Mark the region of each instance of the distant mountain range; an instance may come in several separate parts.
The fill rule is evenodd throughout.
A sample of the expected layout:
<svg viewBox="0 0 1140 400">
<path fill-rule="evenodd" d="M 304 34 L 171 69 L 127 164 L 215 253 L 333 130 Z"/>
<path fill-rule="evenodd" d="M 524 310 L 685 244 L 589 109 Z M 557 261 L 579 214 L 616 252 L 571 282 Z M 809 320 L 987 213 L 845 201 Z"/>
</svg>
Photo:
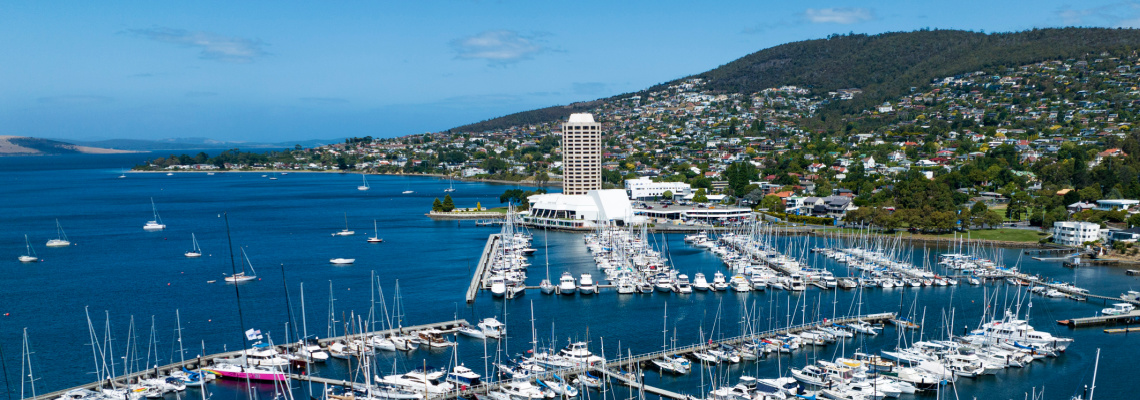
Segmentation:
<svg viewBox="0 0 1140 400">
<path fill-rule="evenodd" d="M 0 136 L 0 156 L 52 155 L 85 153 L 90 154 L 103 154 L 130 153 L 134 151 L 110 149 L 92 146 L 85 146 L 48 139 L 14 136 Z"/>
<path fill-rule="evenodd" d="M 92 141 L 82 141 L 68 140 L 80 145 L 113 149 L 146 151 L 155 150 L 187 150 L 210 149 L 225 149 L 238 148 L 242 149 L 265 148 L 291 148 L 298 145 L 306 148 L 341 142 L 337 140 L 311 140 L 271 143 L 263 142 L 222 141 L 206 138 L 170 138 L 155 140 L 123 139 L 115 139 Z"/>
<path fill-rule="evenodd" d="M 755 93 L 767 88 L 794 85 L 824 93 L 845 88 L 859 88 L 864 92 L 852 101 L 834 102 L 821 111 L 827 113 L 856 113 L 905 94 L 913 87 L 920 87 L 936 79 L 998 66 L 1013 67 L 1048 60 L 1076 58 L 1091 53 L 1131 51 L 1140 43 L 1140 29 L 1060 28 L 989 34 L 977 32 L 950 30 L 927 30 L 866 35 L 861 34 L 835 35 L 828 38 L 789 43 L 758 51 L 709 71 L 657 85 L 636 93 L 629 93 L 598 100 L 521 112 L 455 128 L 451 131 L 479 132 L 565 119 L 570 113 L 587 111 L 604 102 L 660 90 L 683 80 L 696 77 L 705 79 L 710 89 L 724 93 Z"/>
</svg>

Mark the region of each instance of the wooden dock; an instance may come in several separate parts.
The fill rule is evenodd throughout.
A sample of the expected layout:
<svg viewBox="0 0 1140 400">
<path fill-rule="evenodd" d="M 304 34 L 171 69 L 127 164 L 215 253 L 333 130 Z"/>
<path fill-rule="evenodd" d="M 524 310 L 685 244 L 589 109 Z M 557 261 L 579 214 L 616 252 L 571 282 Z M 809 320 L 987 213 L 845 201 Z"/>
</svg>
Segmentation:
<svg viewBox="0 0 1140 400">
<path fill-rule="evenodd" d="M 208 365 L 216 360 L 236 358 L 241 356 L 244 350 L 237 350 L 188 359 L 183 363 L 174 363 L 133 373 L 128 375 L 117 377 L 110 383 L 117 387 L 139 378 L 146 378 L 169 375 L 170 371 L 179 371 L 184 364 L 189 369 L 195 369 L 202 365 Z M 431 329 L 435 329 L 447 332 L 452 332 L 461 326 L 469 324 L 466 320 L 460 319 L 458 320 L 441 322 L 351 335 L 355 337 L 366 336 L 389 336 L 396 333 L 408 333 Z M 88 389 L 95 390 L 107 382 L 94 382 L 43 394 L 28 400 L 54 400 L 69 391 L 77 389 Z M 310 380 L 316 382 L 334 384 L 344 384 L 343 380 L 330 379 L 294 374 L 290 376 L 305 376 L 304 380 Z M 327 345 L 335 341 L 346 340 L 345 336 L 327 338 L 318 340 L 322 347 L 327 347 Z M 278 344 L 277 348 L 287 348 L 291 352 L 295 350 L 297 343 Z"/>
<path fill-rule="evenodd" d="M 1092 317 L 1078 318 L 1058 321 L 1059 324 L 1068 326 L 1072 328 L 1088 326 L 1113 324 L 1120 323 L 1125 323 L 1140 322 L 1140 310 L 1135 310 L 1129 313 L 1118 315 L 1105 315 Z"/>
<path fill-rule="evenodd" d="M 1131 328 L 1120 328 L 1104 329 L 1104 332 L 1109 334 L 1116 333 L 1121 333 L 1140 332 L 1140 327 L 1133 327 Z"/>
<path fill-rule="evenodd" d="M 678 393 L 655 387 L 643 384 L 645 383 L 631 380 L 622 375 L 613 373 L 609 368 L 601 368 L 597 370 L 607 378 L 611 378 L 642 391 L 663 397 L 679 400 L 686 400 L 689 396 Z"/>
<path fill-rule="evenodd" d="M 484 275 L 487 268 L 493 259 L 496 250 L 499 243 L 500 233 L 490 235 L 483 251 L 479 262 L 474 272 L 468 289 L 466 293 L 466 303 L 473 303 L 478 292 L 482 285 Z"/>
</svg>

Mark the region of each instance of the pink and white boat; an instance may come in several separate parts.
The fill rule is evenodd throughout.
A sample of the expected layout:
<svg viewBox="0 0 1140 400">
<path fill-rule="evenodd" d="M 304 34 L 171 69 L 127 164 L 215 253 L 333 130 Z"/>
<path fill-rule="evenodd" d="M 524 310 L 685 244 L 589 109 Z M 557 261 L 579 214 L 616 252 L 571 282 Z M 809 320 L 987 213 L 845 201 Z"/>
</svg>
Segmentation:
<svg viewBox="0 0 1140 400">
<path fill-rule="evenodd" d="M 278 369 L 270 367 L 252 366 L 246 366 L 234 364 L 220 363 L 207 368 L 203 368 L 204 371 L 226 378 L 258 380 L 261 381 L 284 381 L 288 380 L 288 375 Z"/>
</svg>

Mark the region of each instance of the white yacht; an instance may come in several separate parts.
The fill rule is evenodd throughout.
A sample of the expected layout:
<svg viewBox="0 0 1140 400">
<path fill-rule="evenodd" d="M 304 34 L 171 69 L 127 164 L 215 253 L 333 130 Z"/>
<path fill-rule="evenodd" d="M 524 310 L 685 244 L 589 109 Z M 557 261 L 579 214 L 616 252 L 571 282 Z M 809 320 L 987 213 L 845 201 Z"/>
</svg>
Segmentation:
<svg viewBox="0 0 1140 400">
<path fill-rule="evenodd" d="M 194 234 L 192 232 L 192 249 L 183 254 L 187 257 L 192 258 L 202 257 L 202 252 Z"/>
<path fill-rule="evenodd" d="M 693 287 L 690 285 L 688 276 L 685 274 L 679 274 L 674 284 L 674 289 L 677 293 L 686 294 L 693 292 Z"/>
<path fill-rule="evenodd" d="M 397 387 L 422 393 L 427 397 L 432 397 L 454 390 L 454 385 L 450 383 L 440 381 L 445 377 L 443 372 L 419 369 L 402 374 L 386 376 L 377 380 L 381 383 L 388 384 Z"/>
<path fill-rule="evenodd" d="M 1110 308 L 1106 308 L 1102 309 L 1101 314 L 1104 315 L 1119 315 L 1126 314 L 1132 312 L 1135 308 L 1133 304 L 1127 303 L 1116 303 Z"/>
<path fill-rule="evenodd" d="M 570 295 L 574 294 L 577 289 L 576 282 L 572 275 L 568 272 L 564 272 L 561 276 L 560 280 L 559 289 L 562 294 L 566 295 Z"/>
<path fill-rule="evenodd" d="M 507 290 L 505 277 L 501 275 L 495 275 L 490 278 L 490 289 L 494 297 L 502 297 L 506 295 Z"/>
<path fill-rule="evenodd" d="M 362 181 L 363 181 L 362 185 L 358 186 L 357 189 L 361 191 L 366 191 L 370 189 L 370 187 L 368 184 L 365 174 L 362 174 Z"/>
<path fill-rule="evenodd" d="M 710 286 L 706 279 L 704 274 L 699 272 L 694 275 L 694 279 L 692 284 L 692 288 L 696 290 L 702 291 L 706 291 L 710 289 Z"/>
<path fill-rule="evenodd" d="M 718 270 L 714 275 L 713 282 L 711 286 L 714 291 L 723 291 L 728 289 L 729 285 L 726 280 L 725 275 Z"/>
<path fill-rule="evenodd" d="M 1011 312 L 1007 311 L 1005 320 L 995 321 L 985 324 L 983 328 L 971 331 L 967 338 L 975 342 L 980 341 L 986 344 L 996 342 L 1015 342 L 1025 345 L 1052 349 L 1063 352 L 1073 342 L 1072 338 L 1055 337 L 1050 332 L 1037 331 L 1025 321 L 1018 319 Z"/>
<path fill-rule="evenodd" d="M 593 366 L 603 364 L 605 360 L 601 357 L 593 354 L 588 349 L 587 342 L 573 342 L 560 351 L 558 355 L 567 360 L 577 367 Z"/>
<path fill-rule="evenodd" d="M 71 244 L 61 226 L 57 218 L 57 238 L 55 239 L 48 240 L 45 247 L 65 247 Z"/>
<path fill-rule="evenodd" d="M 477 324 L 482 334 L 487 337 L 497 339 L 504 336 L 506 331 L 506 326 L 494 317 L 490 317 L 483 320 Z"/>
<path fill-rule="evenodd" d="M 482 385 L 481 376 L 470 369 L 461 364 L 461 365 L 454 367 L 451 372 L 446 375 L 445 381 L 462 387 L 472 387 Z"/>
<path fill-rule="evenodd" d="M 356 259 L 348 258 L 334 258 L 329 261 L 332 264 L 342 265 L 353 264 L 355 260 Z"/>
<path fill-rule="evenodd" d="M 30 242 L 27 235 L 25 235 L 26 243 L 27 254 L 19 256 L 18 258 L 20 262 L 24 262 L 26 263 L 31 262 L 35 262 L 39 260 L 34 251 L 30 246 Z"/>
<path fill-rule="evenodd" d="M 593 294 L 597 292 L 597 287 L 592 279 L 591 274 L 582 274 L 579 281 L 578 290 L 580 294 L 586 295 Z"/>
<path fill-rule="evenodd" d="M 143 229 L 148 231 L 163 230 L 167 227 L 163 224 L 155 206 L 152 198 L 151 200 L 152 204 L 152 208 L 154 220 L 149 221 L 144 225 Z"/>
<path fill-rule="evenodd" d="M 355 234 L 355 232 L 351 230 L 348 229 L 347 213 L 345 213 L 345 223 L 346 227 L 342 230 L 333 234 L 333 236 L 350 236 Z"/>
</svg>

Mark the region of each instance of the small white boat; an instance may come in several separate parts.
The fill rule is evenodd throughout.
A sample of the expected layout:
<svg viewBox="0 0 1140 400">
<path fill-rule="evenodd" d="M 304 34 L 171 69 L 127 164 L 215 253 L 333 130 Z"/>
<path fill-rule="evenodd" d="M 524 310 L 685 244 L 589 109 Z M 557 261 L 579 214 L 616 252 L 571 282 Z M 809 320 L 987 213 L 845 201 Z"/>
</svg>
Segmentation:
<svg viewBox="0 0 1140 400">
<path fill-rule="evenodd" d="M 366 179 L 366 175 L 362 174 L 363 185 L 357 187 L 358 190 L 362 191 L 366 191 L 370 189 L 370 187 Z"/>
<path fill-rule="evenodd" d="M 454 192 L 455 190 L 453 186 L 453 182 L 449 179 L 449 187 L 443 190 L 445 192 Z"/>
<path fill-rule="evenodd" d="M 1110 308 L 1106 308 L 1102 309 L 1101 314 L 1104 315 L 1121 315 L 1126 314 L 1132 312 L 1135 308 L 1133 304 L 1127 303 L 1116 303 Z"/>
<path fill-rule="evenodd" d="M 411 194 L 415 192 L 411 190 L 410 190 L 406 190 L 401 193 L 403 194 Z"/>
<path fill-rule="evenodd" d="M 333 234 L 333 236 L 350 236 L 355 234 L 355 232 L 353 231 L 348 229 L 347 214 L 346 212 L 345 215 L 345 222 L 346 228 L 340 231 Z"/>
<path fill-rule="evenodd" d="M 65 247 L 71 244 L 61 226 L 57 218 L 57 238 L 47 241 L 46 246 L 49 247 Z"/>
<path fill-rule="evenodd" d="M 374 236 L 367 239 L 368 244 L 369 243 L 379 243 L 383 242 L 383 239 L 378 237 L 378 228 L 377 230 L 376 220 L 374 220 Z"/>
<path fill-rule="evenodd" d="M 27 254 L 19 256 L 19 261 L 27 263 L 31 262 L 35 262 L 39 260 L 37 256 L 35 255 L 34 251 L 30 246 L 30 241 L 27 235 L 25 235 L 26 242 Z"/>
<path fill-rule="evenodd" d="M 163 230 L 167 227 L 163 224 L 155 206 L 152 198 L 151 200 L 152 204 L 152 208 L 154 220 L 149 221 L 144 225 L 143 229 L 148 231 Z"/>
<path fill-rule="evenodd" d="M 196 236 L 192 233 L 192 250 L 186 252 L 184 256 L 191 258 L 201 257 L 202 253 L 198 243 L 196 240 Z"/>
<path fill-rule="evenodd" d="M 555 286 L 547 279 L 543 279 L 540 283 L 539 288 L 543 294 L 552 294 L 555 290 Z"/>
<path fill-rule="evenodd" d="M 332 264 L 345 265 L 354 263 L 355 259 L 349 258 L 334 258 L 329 261 Z"/>
</svg>

